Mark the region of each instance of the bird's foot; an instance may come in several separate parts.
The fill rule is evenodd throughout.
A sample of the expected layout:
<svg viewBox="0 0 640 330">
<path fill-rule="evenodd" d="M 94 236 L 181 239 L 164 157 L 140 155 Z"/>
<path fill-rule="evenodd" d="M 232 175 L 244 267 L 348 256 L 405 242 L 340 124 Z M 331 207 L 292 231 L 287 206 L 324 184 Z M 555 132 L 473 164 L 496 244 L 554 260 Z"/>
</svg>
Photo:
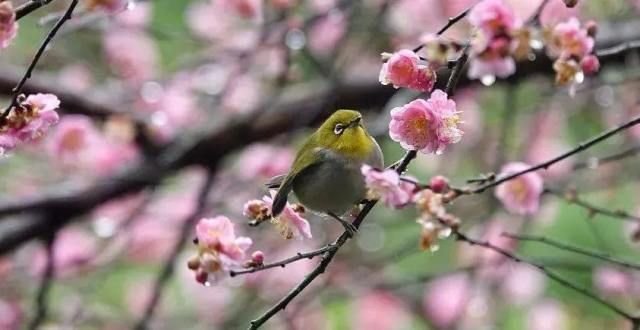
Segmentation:
<svg viewBox="0 0 640 330">
<path fill-rule="evenodd" d="M 328 215 L 337 221 L 340 222 L 350 238 L 353 238 L 358 231 L 358 228 L 357 228 L 351 223 L 347 221 L 342 219 L 338 216 L 333 213 L 329 212 Z"/>
</svg>

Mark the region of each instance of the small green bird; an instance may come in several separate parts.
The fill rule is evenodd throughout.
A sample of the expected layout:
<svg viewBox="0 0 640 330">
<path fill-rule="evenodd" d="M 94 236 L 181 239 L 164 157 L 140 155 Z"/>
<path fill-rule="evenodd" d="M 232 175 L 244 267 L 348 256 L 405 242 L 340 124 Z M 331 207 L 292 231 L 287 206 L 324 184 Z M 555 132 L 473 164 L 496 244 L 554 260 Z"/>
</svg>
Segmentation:
<svg viewBox="0 0 640 330">
<path fill-rule="evenodd" d="M 382 151 L 374 138 L 368 133 L 363 125 L 361 113 L 353 110 L 338 110 L 327 119 L 305 142 L 298 152 L 291 169 L 288 174 L 275 177 L 266 185 L 273 188 L 280 187 L 273 201 L 272 212 L 274 217 L 280 214 L 286 205 L 289 193 L 293 191 L 300 203 L 313 211 L 324 213 L 339 221 L 352 236 L 357 229 L 351 224 L 339 217 L 365 198 L 366 190 L 364 179 L 360 169 L 364 163 L 376 168 L 383 168 L 384 164 Z"/>
</svg>

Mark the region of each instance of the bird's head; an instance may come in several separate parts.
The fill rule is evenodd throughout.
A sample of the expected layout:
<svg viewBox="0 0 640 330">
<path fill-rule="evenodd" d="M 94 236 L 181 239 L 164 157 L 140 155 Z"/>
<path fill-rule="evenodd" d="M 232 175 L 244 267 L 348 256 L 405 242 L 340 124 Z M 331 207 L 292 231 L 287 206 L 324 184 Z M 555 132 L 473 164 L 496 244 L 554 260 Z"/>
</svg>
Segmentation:
<svg viewBox="0 0 640 330">
<path fill-rule="evenodd" d="M 333 113 L 320 127 L 317 132 L 317 142 L 321 147 L 329 149 L 346 157 L 354 159 L 363 159 L 369 156 L 374 147 L 374 143 L 363 125 L 362 116 L 358 111 L 341 109 Z"/>
</svg>

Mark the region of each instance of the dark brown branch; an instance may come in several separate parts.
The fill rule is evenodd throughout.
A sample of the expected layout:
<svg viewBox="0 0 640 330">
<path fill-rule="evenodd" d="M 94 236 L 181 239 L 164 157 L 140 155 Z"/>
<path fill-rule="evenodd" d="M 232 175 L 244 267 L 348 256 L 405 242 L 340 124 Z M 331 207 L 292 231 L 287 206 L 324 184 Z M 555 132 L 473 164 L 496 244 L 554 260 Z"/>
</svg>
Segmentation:
<svg viewBox="0 0 640 330">
<path fill-rule="evenodd" d="M 311 259 L 321 255 L 328 251 L 338 248 L 334 245 L 330 244 L 319 249 L 304 253 L 297 253 L 295 256 L 281 260 L 276 262 L 265 264 L 259 266 L 241 270 L 231 270 L 228 274 L 232 277 L 239 275 L 258 272 L 264 270 L 279 267 L 284 268 L 288 264 L 304 259 Z"/>
<path fill-rule="evenodd" d="M 541 25 L 540 20 L 541 15 L 549 1 L 550 0 L 543 0 L 538 6 L 531 17 L 527 20 L 527 24 L 530 24 L 534 26 L 539 26 Z"/>
<path fill-rule="evenodd" d="M 54 251 L 55 237 L 55 233 L 50 233 L 43 241 L 45 245 L 46 257 L 46 261 L 45 268 L 43 272 L 41 282 L 36 294 L 35 305 L 35 313 L 33 318 L 29 324 L 27 329 L 34 330 L 38 329 L 47 316 L 48 306 L 48 298 L 55 271 L 55 256 Z"/>
<path fill-rule="evenodd" d="M 189 235 L 192 231 L 195 224 L 206 207 L 207 198 L 214 182 L 214 174 L 212 169 L 208 171 L 207 176 L 198 195 L 197 204 L 193 211 L 183 223 L 180 234 L 170 255 L 166 261 L 154 284 L 153 292 L 143 315 L 136 325 L 134 329 L 143 330 L 148 328 L 148 323 L 151 319 L 160 300 L 163 291 L 167 283 L 173 275 L 176 261 L 180 253 L 188 240 Z"/>
<path fill-rule="evenodd" d="M 10 104 L 8 105 L 0 116 L 0 120 L 7 117 L 13 107 L 17 106 L 17 101 L 22 89 L 26 82 L 30 77 L 35 67 L 49 44 L 53 39 L 58 31 L 67 20 L 71 19 L 73 12 L 78 4 L 78 0 L 72 0 L 68 8 L 62 17 L 59 19 L 43 41 L 33 58 L 24 75 L 18 83 L 12 90 L 12 98 Z"/>
<path fill-rule="evenodd" d="M 441 35 L 463 18 L 468 14 L 475 4 L 471 6 L 470 6 L 465 10 L 461 12 L 457 15 L 452 17 L 449 17 L 447 22 L 441 29 L 436 32 L 436 35 Z M 413 49 L 414 52 L 417 52 L 421 50 L 424 46 L 424 44 L 421 44 Z"/>
<path fill-rule="evenodd" d="M 564 250 L 587 256 L 607 262 L 619 265 L 623 267 L 640 270 L 640 264 L 636 264 L 628 261 L 618 259 L 608 254 L 579 247 L 574 246 L 545 237 L 520 234 L 520 235 L 509 233 L 503 233 L 503 236 L 516 240 L 537 242 Z"/>
<path fill-rule="evenodd" d="M 486 241 L 475 240 L 456 230 L 454 230 L 454 236 L 457 240 L 465 242 L 472 245 L 479 246 L 492 250 L 515 262 L 524 263 L 531 265 L 541 271 L 544 275 L 562 285 L 602 305 L 630 321 L 634 325 L 640 322 L 640 318 L 634 316 L 600 297 L 588 290 L 573 283 L 557 273 L 551 270 L 545 265 L 527 260 L 514 254 L 513 253 L 502 248 L 494 245 Z"/>
<path fill-rule="evenodd" d="M 16 19 L 16 20 L 20 20 L 20 19 L 38 9 L 43 6 L 48 4 L 54 0 L 32 0 L 30 1 L 25 3 L 15 9 Z"/>
<path fill-rule="evenodd" d="M 568 203 L 577 205 L 584 208 L 588 211 L 590 215 L 598 214 L 625 221 L 629 221 L 640 222 L 640 217 L 631 214 L 625 211 L 621 210 L 612 210 L 597 206 L 590 203 L 579 198 L 576 192 L 571 191 L 566 193 L 549 188 L 545 188 L 544 192 L 558 197 L 568 202 Z"/>
</svg>

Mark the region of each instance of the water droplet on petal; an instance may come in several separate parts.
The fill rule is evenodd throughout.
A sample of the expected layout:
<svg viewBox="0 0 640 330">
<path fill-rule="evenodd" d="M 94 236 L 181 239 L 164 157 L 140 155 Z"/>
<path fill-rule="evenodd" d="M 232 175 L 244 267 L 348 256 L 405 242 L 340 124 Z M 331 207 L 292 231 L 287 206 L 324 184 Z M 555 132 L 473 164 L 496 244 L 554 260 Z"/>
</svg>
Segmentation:
<svg viewBox="0 0 640 330">
<path fill-rule="evenodd" d="M 444 239 L 444 238 L 448 238 L 451 234 L 452 232 L 451 228 L 447 227 L 442 229 L 438 231 L 438 237 Z"/>
<path fill-rule="evenodd" d="M 206 287 L 210 287 L 211 286 L 211 282 L 207 281 L 204 283 L 205 288 Z"/>
<path fill-rule="evenodd" d="M 537 50 L 540 49 L 542 49 L 544 45 L 542 41 L 538 39 L 531 39 L 529 45 L 530 43 L 530 47 Z"/>
<path fill-rule="evenodd" d="M 485 75 L 481 77 L 481 83 L 486 86 L 490 86 L 496 81 L 496 77 L 493 75 Z"/>
<path fill-rule="evenodd" d="M 429 248 L 430 252 L 435 252 L 439 250 L 440 246 L 437 244 L 432 244 Z"/>
<path fill-rule="evenodd" d="M 575 81 L 579 84 L 583 82 L 584 82 L 585 77 L 583 72 L 581 71 L 578 71 L 574 77 Z"/>
<path fill-rule="evenodd" d="M 528 60 L 530 61 L 534 61 L 536 60 L 536 56 L 535 53 L 529 53 L 527 56 Z"/>
<path fill-rule="evenodd" d="M 126 8 L 126 10 L 132 10 L 136 8 L 136 4 L 135 1 L 128 1 Z"/>
</svg>

